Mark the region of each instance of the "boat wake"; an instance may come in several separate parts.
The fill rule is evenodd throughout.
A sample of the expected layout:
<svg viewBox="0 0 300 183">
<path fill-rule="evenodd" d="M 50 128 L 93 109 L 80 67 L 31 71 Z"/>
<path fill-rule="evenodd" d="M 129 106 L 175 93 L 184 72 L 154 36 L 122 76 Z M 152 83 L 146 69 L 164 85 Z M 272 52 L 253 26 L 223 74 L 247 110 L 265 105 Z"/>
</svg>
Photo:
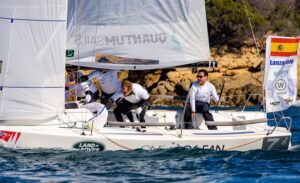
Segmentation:
<svg viewBox="0 0 300 183">
<path fill-rule="evenodd" d="M 292 146 L 291 149 L 293 151 L 300 151 L 300 144 L 294 146 Z"/>
</svg>

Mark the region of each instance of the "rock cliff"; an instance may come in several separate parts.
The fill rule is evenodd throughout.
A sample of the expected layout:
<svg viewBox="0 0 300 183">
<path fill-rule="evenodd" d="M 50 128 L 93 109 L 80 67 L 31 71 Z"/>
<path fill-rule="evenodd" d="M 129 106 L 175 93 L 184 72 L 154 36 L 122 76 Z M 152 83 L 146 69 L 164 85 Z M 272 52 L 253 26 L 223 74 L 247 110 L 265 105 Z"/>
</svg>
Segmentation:
<svg viewBox="0 0 300 183">
<path fill-rule="evenodd" d="M 215 85 L 219 95 L 223 81 L 225 81 L 224 90 L 222 96 L 226 96 L 226 101 L 224 105 L 229 106 L 241 106 L 245 103 L 247 98 L 252 94 L 254 94 L 249 100 L 249 105 L 258 104 L 261 102 L 263 71 L 261 71 L 263 68 L 264 55 L 258 55 L 255 47 L 246 45 L 237 50 L 231 50 L 225 46 L 218 48 L 211 48 L 211 54 L 214 60 L 218 61 L 218 66 L 215 68 L 206 68 L 209 72 L 209 81 Z M 179 68 L 158 70 L 146 71 L 122 71 L 120 74 L 120 80 L 127 79 L 131 80 L 131 81 L 140 83 L 145 86 L 152 95 L 163 95 L 182 96 L 186 96 L 192 82 L 196 80 L 196 70 L 201 69 L 200 68 Z M 179 105 L 183 103 L 176 101 L 159 100 L 152 99 L 154 103 L 158 103 Z M 298 86 L 300 86 L 300 78 L 298 74 Z M 300 89 L 298 89 L 298 97 L 299 95 Z"/>
</svg>

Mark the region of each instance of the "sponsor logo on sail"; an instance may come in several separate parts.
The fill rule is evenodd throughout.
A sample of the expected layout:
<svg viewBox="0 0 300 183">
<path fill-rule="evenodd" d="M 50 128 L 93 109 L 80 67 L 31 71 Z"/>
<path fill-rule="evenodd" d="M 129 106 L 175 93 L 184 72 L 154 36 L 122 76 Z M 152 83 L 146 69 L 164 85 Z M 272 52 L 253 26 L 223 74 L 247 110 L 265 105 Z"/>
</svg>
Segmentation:
<svg viewBox="0 0 300 183">
<path fill-rule="evenodd" d="M 271 56 L 278 57 L 283 57 L 296 56 L 297 54 L 298 44 L 299 40 L 296 38 L 277 38 L 273 37 L 271 40 L 270 53 Z"/>
<path fill-rule="evenodd" d="M 105 46 L 126 45 L 148 44 L 163 44 L 167 41 L 168 37 L 166 33 L 160 32 L 162 33 L 155 33 L 135 34 L 122 35 L 106 36 L 99 36 L 87 35 L 83 36 L 79 35 L 75 36 L 75 44 L 82 45 L 88 45 Z"/>
<path fill-rule="evenodd" d="M 289 59 L 284 61 L 280 61 L 272 60 L 270 58 L 270 65 L 278 66 L 291 65 L 294 63 L 294 59 Z"/>
<path fill-rule="evenodd" d="M 280 101 L 273 101 L 275 102 L 270 102 L 270 105 L 275 106 L 280 105 Z"/>
<path fill-rule="evenodd" d="M 292 99 L 289 97 L 284 100 L 286 104 L 288 104 L 292 102 Z"/>
<path fill-rule="evenodd" d="M 274 74 L 275 77 L 281 76 L 285 76 L 289 74 L 289 70 L 282 70 L 278 71 L 275 71 Z"/>
<path fill-rule="evenodd" d="M 79 142 L 73 145 L 73 148 L 77 149 L 81 151 L 102 151 L 106 148 L 105 147 L 102 143 L 90 141 L 81 141 L 83 142 Z"/>
<path fill-rule="evenodd" d="M 176 49 L 176 50 L 181 51 L 182 51 L 182 49 L 181 44 L 176 35 L 176 33 L 174 30 L 173 33 L 171 36 L 171 40 Z"/>
<path fill-rule="evenodd" d="M 285 88 L 286 90 L 286 87 L 287 85 L 285 80 L 281 79 L 280 79 L 275 82 L 275 86 L 276 90 L 283 91 Z"/>
</svg>

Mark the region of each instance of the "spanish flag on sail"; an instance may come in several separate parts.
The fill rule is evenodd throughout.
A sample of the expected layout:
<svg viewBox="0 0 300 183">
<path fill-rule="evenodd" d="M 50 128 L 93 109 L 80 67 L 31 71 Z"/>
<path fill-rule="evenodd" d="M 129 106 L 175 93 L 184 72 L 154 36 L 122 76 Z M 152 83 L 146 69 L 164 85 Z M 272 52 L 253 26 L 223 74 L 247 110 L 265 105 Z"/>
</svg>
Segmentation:
<svg viewBox="0 0 300 183">
<path fill-rule="evenodd" d="M 300 38 L 292 38 L 278 37 L 275 37 L 271 38 L 271 50 L 270 56 L 285 56 L 283 57 L 290 56 L 296 56 L 297 54 L 298 47 L 300 39 Z"/>
<path fill-rule="evenodd" d="M 286 109 L 295 103 L 297 96 L 297 90 L 298 92 L 297 84 L 298 82 L 297 77 L 298 69 L 297 65 L 298 59 L 299 44 L 300 38 L 290 37 L 268 36 L 266 42 L 265 66 L 264 75 L 265 103 L 266 107 L 266 112 L 274 112 L 281 111 Z"/>
</svg>

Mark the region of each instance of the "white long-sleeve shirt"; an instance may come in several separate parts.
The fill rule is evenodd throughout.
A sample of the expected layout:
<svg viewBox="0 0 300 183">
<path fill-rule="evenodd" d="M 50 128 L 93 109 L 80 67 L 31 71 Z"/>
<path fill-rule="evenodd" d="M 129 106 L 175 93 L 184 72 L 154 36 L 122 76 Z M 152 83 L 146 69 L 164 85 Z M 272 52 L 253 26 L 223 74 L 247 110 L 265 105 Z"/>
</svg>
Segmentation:
<svg viewBox="0 0 300 183">
<path fill-rule="evenodd" d="M 101 89 L 104 93 L 111 94 L 115 93 L 115 92 L 121 88 L 121 85 L 119 80 L 118 79 L 118 70 L 109 70 L 108 72 L 104 73 L 98 71 L 94 71 L 88 75 L 89 79 L 96 78 L 98 81 L 101 87 Z"/>
<path fill-rule="evenodd" d="M 210 97 L 212 96 L 215 102 L 217 102 L 219 101 L 219 97 L 217 94 L 216 89 L 212 83 L 206 81 L 204 85 L 202 86 L 197 82 L 193 82 L 192 86 L 191 87 L 189 92 L 191 109 L 192 109 L 192 112 L 195 112 L 195 105 L 196 101 L 200 101 L 210 103 Z"/>
<path fill-rule="evenodd" d="M 89 80 L 90 81 L 87 81 L 80 83 L 81 87 L 83 88 L 85 92 L 90 90 L 92 93 L 98 92 L 97 91 L 97 86 L 96 88 L 95 84 L 91 83 L 93 82 Z"/>
<path fill-rule="evenodd" d="M 133 103 L 137 103 L 141 101 L 142 100 L 147 100 L 149 97 L 148 91 L 140 85 L 136 83 L 132 83 L 132 94 L 126 97 L 123 94 L 121 90 L 121 89 L 116 92 L 112 97 L 113 100 L 115 101 L 119 98 L 121 97 L 128 101 L 128 102 Z"/>
<path fill-rule="evenodd" d="M 85 88 L 79 83 L 75 83 L 77 84 L 74 84 L 70 86 L 70 90 L 73 96 L 84 97 L 86 96 L 85 92 Z"/>
</svg>

